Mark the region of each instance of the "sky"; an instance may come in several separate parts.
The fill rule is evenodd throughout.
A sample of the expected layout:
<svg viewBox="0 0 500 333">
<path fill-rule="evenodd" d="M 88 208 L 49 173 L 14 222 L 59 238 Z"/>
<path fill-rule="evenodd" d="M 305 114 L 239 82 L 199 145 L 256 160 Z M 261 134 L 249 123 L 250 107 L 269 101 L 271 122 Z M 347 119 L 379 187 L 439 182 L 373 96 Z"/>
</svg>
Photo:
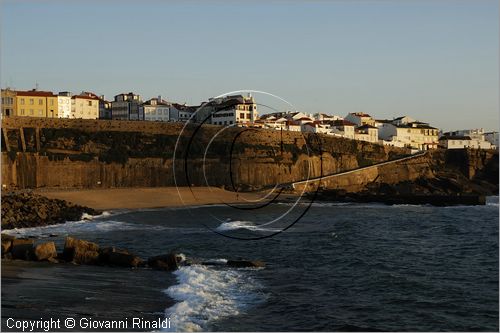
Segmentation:
<svg viewBox="0 0 500 333">
<path fill-rule="evenodd" d="M 0 84 L 4 88 L 8 86 L 21 90 L 34 88 L 37 83 L 40 90 L 81 92 L 92 91 L 111 100 L 115 94 L 132 91 L 147 99 L 160 95 L 170 101 L 195 105 L 212 97 L 235 90 L 250 89 L 272 93 L 291 103 L 297 110 L 309 113 L 320 112 L 344 116 L 350 112 L 366 112 L 378 119 L 390 119 L 406 114 L 445 130 L 472 128 L 499 129 L 499 2 L 495 0 L 414 0 L 251 1 L 157 1 L 153 0 L 49 1 L 3 0 L 0 4 L 1 12 Z"/>
</svg>

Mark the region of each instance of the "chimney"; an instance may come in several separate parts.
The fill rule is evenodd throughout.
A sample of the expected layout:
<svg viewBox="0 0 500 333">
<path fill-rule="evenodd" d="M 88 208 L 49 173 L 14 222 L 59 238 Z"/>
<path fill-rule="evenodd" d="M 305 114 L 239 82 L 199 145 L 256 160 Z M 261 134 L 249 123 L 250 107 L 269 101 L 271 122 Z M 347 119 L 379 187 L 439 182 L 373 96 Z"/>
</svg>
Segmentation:
<svg viewBox="0 0 500 333">
<path fill-rule="evenodd" d="M 160 101 L 161 103 L 162 98 L 161 95 L 158 95 L 157 99 L 159 103 Z"/>
</svg>

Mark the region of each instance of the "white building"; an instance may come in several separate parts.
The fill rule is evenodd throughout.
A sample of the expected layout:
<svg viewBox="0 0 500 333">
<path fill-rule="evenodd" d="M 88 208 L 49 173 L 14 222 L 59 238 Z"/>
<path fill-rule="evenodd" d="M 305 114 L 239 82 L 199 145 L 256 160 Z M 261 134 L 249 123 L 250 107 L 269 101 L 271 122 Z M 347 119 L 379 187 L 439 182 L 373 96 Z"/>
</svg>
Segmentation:
<svg viewBox="0 0 500 333">
<path fill-rule="evenodd" d="M 486 140 L 491 143 L 494 147 L 498 149 L 499 145 L 499 132 L 488 132 L 486 133 L 485 134 L 485 140 Z"/>
<path fill-rule="evenodd" d="M 72 108 L 71 97 L 71 93 L 69 92 L 59 92 L 58 97 L 58 117 L 61 118 L 71 118 L 72 116 L 72 111 L 71 113 Z"/>
<path fill-rule="evenodd" d="M 339 116 L 335 115 L 330 115 L 323 113 L 317 113 L 313 116 L 315 120 L 320 121 L 329 121 L 342 120 L 343 118 Z"/>
<path fill-rule="evenodd" d="M 92 119 L 99 119 L 99 98 L 94 93 L 86 92 L 82 92 L 81 94 L 72 96 L 71 99 L 71 118 Z"/>
<path fill-rule="evenodd" d="M 477 149 L 491 149 L 496 147 L 490 142 L 485 139 L 485 134 L 483 129 L 471 129 L 467 130 L 460 130 L 448 132 L 444 133 L 442 137 L 438 139 L 440 146 L 446 149 L 462 149 L 466 148 Z"/>
<path fill-rule="evenodd" d="M 371 142 L 372 143 L 377 143 L 378 141 L 378 131 L 377 127 L 369 125 L 363 125 L 355 128 L 354 137 L 355 140 Z"/>
<path fill-rule="evenodd" d="M 139 106 L 139 113 L 144 115 L 144 121 L 170 121 L 170 103 L 166 102 L 167 101 L 162 100 L 161 96 L 156 97 L 158 98 L 153 98 L 145 102 Z"/>
<path fill-rule="evenodd" d="M 259 119 L 258 115 L 257 106 L 253 97 L 249 93 L 248 96 L 236 95 L 210 100 L 207 104 L 203 106 L 203 110 L 200 110 L 200 116 L 211 115 L 210 120 L 210 124 L 221 125 L 228 125 L 249 126 Z"/>
<path fill-rule="evenodd" d="M 355 124 L 351 122 L 344 119 L 345 120 L 337 120 L 330 123 L 331 125 L 332 132 L 338 136 L 339 135 L 345 138 L 351 139 L 355 139 Z"/>
<path fill-rule="evenodd" d="M 405 122 L 408 120 L 414 120 L 407 116 L 394 119 L 393 121 L 383 120 L 378 120 L 376 123 L 378 130 L 378 137 L 384 145 L 389 145 L 399 147 L 407 147 L 416 150 L 425 150 L 438 148 L 438 129 L 435 128 L 426 123 L 416 121 L 412 122 Z"/>
<path fill-rule="evenodd" d="M 375 126 L 375 120 L 368 114 L 361 112 L 358 112 L 354 113 L 349 113 L 344 119 L 358 126 L 368 125 L 373 126 Z"/>
</svg>

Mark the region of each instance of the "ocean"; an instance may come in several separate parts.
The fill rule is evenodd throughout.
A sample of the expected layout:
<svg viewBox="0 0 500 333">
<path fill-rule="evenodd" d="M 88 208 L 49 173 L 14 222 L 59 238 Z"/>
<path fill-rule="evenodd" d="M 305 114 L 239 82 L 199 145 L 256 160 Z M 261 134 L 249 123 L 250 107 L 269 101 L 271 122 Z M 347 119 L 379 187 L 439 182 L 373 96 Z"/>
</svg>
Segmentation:
<svg viewBox="0 0 500 333">
<path fill-rule="evenodd" d="M 8 231 L 14 235 L 34 236 L 54 240 L 61 246 L 66 235 L 124 248 L 145 258 L 174 251 L 191 260 L 212 264 L 184 266 L 173 273 L 142 268 L 136 269 L 2 261 L 2 328 L 7 317 L 26 319 L 51 316 L 101 319 L 144 318 L 170 318 L 171 327 L 165 330 L 202 331 L 499 331 L 499 243 L 499 216 L 498 197 L 489 197 L 487 206 L 464 206 L 446 207 L 344 203 L 276 204 L 254 209 L 242 209 L 223 205 L 189 208 L 122 211 L 97 217 L 90 221 L 72 222 L 61 225 Z M 266 262 L 266 268 L 228 268 L 223 263 L 233 259 L 260 260 Z M 233 239 L 224 236 L 251 239 L 274 233 L 273 237 L 255 240 Z"/>
</svg>

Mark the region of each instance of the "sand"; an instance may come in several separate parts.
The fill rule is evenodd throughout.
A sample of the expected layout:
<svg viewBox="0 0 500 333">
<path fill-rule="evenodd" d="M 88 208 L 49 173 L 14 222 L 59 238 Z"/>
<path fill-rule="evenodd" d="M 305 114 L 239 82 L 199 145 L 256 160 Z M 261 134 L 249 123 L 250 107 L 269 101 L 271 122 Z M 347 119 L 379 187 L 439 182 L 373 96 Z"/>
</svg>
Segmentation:
<svg viewBox="0 0 500 333">
<path fill-rule="evenodd" d="M 158 187 L 156 188 L 126 188 L 104 189 L 62 190 L 52 190 L 36 191 L 34 192 L 47 197 L 61 199 L 100 210 L 154 208 L 191 206 L 200 205 L 230 203 L 253 203 L 248 200 L 258 200 L 266 195 L 266 193 L 247 193 L 239 194 L 217 188 L 197 187 L 190 188 L 186 187 L 179 188 L 173 187 Z"/>
</svg>

